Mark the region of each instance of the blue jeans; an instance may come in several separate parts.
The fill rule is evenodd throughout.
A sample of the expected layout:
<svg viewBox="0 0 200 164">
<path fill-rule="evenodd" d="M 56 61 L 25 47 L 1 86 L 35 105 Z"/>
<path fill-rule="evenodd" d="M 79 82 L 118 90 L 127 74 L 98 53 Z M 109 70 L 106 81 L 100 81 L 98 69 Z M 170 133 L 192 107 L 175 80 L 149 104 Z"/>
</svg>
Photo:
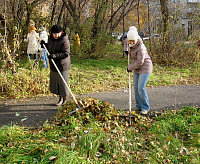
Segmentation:
<svg viewBox="0 0 200 164">
<path fill-rule="evenodd" d="M 136 107 L 138 109 L 146 110 L 150 110 L 150 106 L 149 101 L 147 94 L 146 89 L 145 87 L 148 80 L 150 76 L 150 74 L 135 74 L 134 72 L 133 77 L 134 89 L 135 93 Z"/>
<path fill-rule="evenodd" d="M 48 64 L 47 53 L 45 49 L 42 49 L 42 53 L 41 58 L 43 64 L 43 68 L 48 68 Z"/>
</svg>

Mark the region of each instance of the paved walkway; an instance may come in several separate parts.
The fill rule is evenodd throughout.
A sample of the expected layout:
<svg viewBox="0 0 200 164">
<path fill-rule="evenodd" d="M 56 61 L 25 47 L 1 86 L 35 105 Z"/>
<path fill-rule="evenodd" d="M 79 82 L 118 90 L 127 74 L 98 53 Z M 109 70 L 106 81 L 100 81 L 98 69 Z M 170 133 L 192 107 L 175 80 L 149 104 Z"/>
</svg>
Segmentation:
<svg viewBox="0 0 200 164">
<path fill-rule="evenodd" d="M 38 98 L 31 98 L 16 100 L 0 100 L 0 126 L 7 125 L 12 125 L 16 124 L 22 126 L 32 127 L 36 127 L 40 126 L 48 119 L 53 116 L 57 113 L 58 107 L 54 105 L 58 99 L 57 97 L 40 97 Z M 182 86 L 159 87 L 151 87 L 153 88 L 148 87 L 147 90 L 151 106 L 151 112 L 159 111 L 163 109 L 172 109 L 190 105 L 193 106 L 197 105 L 199 108 L 200 104 L 200 86 L 198 85 L 190 86 L 192 85 L 180 85 Z M 87 97 L 92 97 L 106 101 L 113 105 L 117 109 L 129 110 L 129 98 L 128 89 L 120 89 L 115 91 L 107 92 L 102 92 L 90 94 L 85 94 L 80 96 L 80 98 Z M 134 97 L 132 94 L 132 107 L 135 107 L 135 102 Z"/>
</svg>

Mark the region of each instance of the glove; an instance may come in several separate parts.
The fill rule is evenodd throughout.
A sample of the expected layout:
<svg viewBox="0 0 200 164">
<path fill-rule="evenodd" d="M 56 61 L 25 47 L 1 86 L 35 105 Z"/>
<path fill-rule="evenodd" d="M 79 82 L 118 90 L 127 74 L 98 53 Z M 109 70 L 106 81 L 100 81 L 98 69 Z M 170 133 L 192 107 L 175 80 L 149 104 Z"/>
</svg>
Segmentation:
<svg viewBox="0 0 200 164">
<path fill-rule="evenodd" d="M 40 41 L 41 48 L 44 48 L 43 44 L 44 45 L 45 45 L 45 41 L 43 40 Z"/>
<path fill-rule="evenodd" d="M 128 73 L 131 72 L 133 71 L 129 71 L 127 67 L 127 71 Z"/>
<path fill-rule="evenodd" d="M 125 51 L 126 55 L 128 55 L 128 51 Z"/>
<path fill-rule="evenodd" d="M 51 54 L 52 55 L 48 55 L 48 59 L 50 60 L 53 59 L 53 55 Z"/>
</svg>

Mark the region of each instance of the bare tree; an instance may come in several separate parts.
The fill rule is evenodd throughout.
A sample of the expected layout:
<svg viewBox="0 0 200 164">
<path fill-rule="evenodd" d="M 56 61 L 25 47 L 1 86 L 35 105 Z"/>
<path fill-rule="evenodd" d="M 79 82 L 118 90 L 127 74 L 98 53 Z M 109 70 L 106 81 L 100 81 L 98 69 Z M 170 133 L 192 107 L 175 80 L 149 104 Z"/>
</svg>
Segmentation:
<svg viewBox="0 0 200 164">
<path fill-rule="evenodd" d="M 140 0 L 138 0 L 137 8 L 138 20 L 138 28 L 140 32 L 140 13 L 139 12 Z"/>
<path fill-rule="evenodd" d="M 138 4 L 138 0 L 102 0 L 52 0 L 47 3 L 52 4 L 49 8 L 49 17 L 44 20 L 45 22 L 49 22 L 50 27 L 54 23 L 62 24 L 66 29 L 67 25 L 71 30 L 77 30 L 82 38 L 87 36 L 89 47 L 88 45 L 86 51 L 90 54 L 98 50 L 97 48 L 102 46 L 106 44 L 110 40 L 103 37 L 114 31 L 120 25 L 129 12 Z M 40 5 L 44 2 L 46 3 L 46 0 L 32 0 L 34 1 L 26 0 L 9 0 L 9 10 L 6 12 L 12 13 L 9 19 L 14 20 L 14 22 L 9 22 L 14 24 L 10 28 L 17 25 L 18 30 L 21 26 L 22 32 L 20 36 L 24 36 L 27 33 L 30 22 L 32 20 L 39 24 L 40 23 L 37 18 L 41 17 L 39 12 L 36 12 L 40 9 Z"/>
<path fill-rule="evenodd" d="M 79 1 L 81 0 L 79 0 L 78 4 L 79 4 L 79 8 L 81 6 L 81 8 L 77 9 L 76 1 L 74 2 L 70 0 L 63 0 L 63 3 L 67 9 L 71 16 L 74 22 L 76 29 L 79 29 L 76 31 L 81 31 L 80 22 L 79 24 L 81 16 L 80 14 L 80 10 L 82 13 L 81 9 L 82 11 L 83 9 L 84 4 L 88 1 L 82 1 L 82 3 Z M 80 5 L 81 3 L 83 6 Z"/>
<path fill-rule="evenodd" d="M 87 26 L 87 36 L 89 37 L 91 45 L 88 49 L 87 52 L 91 55 L 95 50 L 99 51 L 97 47 L 101 47 L 103 45 L 101 44 L 106 44 L 104 39 L 104 41 L 103 42 L 100 38 L 105 34 L 110 34 L 121 22 L 122 24 L 123 19 L 137 4 L 137 0 L 126 0 L 122 1 L 104 0 L 93 0 L 91 4 L 91 0 L 78 0 L 74 1 L 70 0 L 63 0 L 63 2 L 65 6 L 70 14 L 73 20 L 73 23 L 76 30 L 80 32 L 81 37 L 85 35 L 85 33 L 83 30 L 84 27 Z M 88 16 L 84 15 L 86 11 L 85 12 L 86 7 L 87 7 L 89 11 L 89 12 Z"/>
<path fill-rule="evenodd" d="M 52 26 L 54 18 L 56 10 L 57 2 L 57 0 L 54 0 L 52 6 L 53 6 L 51 15 L 51 19 L 50 23 Z"/>
</svg>

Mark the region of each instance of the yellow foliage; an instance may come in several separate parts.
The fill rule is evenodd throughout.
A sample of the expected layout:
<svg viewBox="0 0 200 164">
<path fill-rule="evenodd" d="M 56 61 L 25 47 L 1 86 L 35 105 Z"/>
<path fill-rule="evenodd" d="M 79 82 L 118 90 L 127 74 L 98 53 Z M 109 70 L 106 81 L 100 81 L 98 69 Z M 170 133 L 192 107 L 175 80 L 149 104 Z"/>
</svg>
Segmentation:
<svg viewBox="0 0 200 164">
<path fill-rule="evenodd" d="M 138 15 L 139 17 L 140 28 L 144 28 L 146 27 L 145 22 L 148 22 L 148 8 L 144 5 L 141 3 L 139 5 L 139 9 L 137 12 L 137 7 L 135 7 L 128 15 L 131 19 L 131 21 L 135 23 L 134 24 L 138 29 Z M 138 12 L 139 10 L 139 14 Z"/>
</svg>

